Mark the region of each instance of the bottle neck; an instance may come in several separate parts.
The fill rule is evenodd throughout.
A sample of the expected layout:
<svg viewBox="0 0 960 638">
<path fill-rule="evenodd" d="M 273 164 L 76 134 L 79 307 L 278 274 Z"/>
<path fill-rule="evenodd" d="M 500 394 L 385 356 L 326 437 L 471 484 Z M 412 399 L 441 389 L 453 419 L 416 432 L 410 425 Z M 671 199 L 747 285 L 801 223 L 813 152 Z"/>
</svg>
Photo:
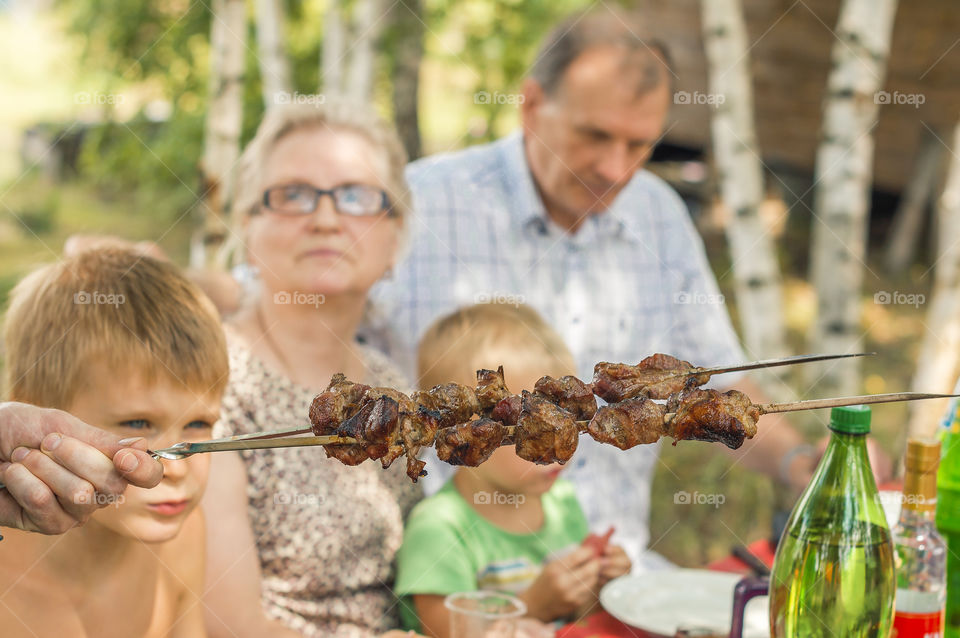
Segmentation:
<svg viewBox="0 0 960 638">
<path fill-rule="evenodd" d="M 832 484 L 838 487 L 842 484 L 855 489 L 864 494 L 876 494 L 877 490 L 867 453 L 866 434 L 854 434 L 832 431 L 830 440 L 812 482 L 828 484 Z"/>
<path fill-rule="evenodd" d="M 831 436 L 826 450 L 824 456 L 826 460 L 828 455 L 832 457 L 839 456 L 850 460 L 857 459 L 861 459 L 869 465 L 866 446 L 866 434 L 852 434 L 841 432 L 831 430 Z"/>
<path fill-rule="evenodd" d="M 928 468 L 926 472 L 922 467 L 911 467 L 909 463 L 905 471 L 902 506 L 904 512 L 916 512 L 924 517 L 934 520 L 937 501 L 937 467 Z"/>
</svg>

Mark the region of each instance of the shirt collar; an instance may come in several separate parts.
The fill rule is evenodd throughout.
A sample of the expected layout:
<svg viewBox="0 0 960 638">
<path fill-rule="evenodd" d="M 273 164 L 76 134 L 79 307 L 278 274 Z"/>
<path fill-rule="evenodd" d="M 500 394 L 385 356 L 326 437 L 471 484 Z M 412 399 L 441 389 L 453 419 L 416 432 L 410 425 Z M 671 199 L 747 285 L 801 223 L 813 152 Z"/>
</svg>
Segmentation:
<svg viewBox="0 0 960 638">
<path fill-rule="evenodd" d="M 519 129 L 502 138 L 502 159 L 505 178 L 510 190 L 508 213 L 513 223 L 523 230 L 544 235 L 551 234 L 551 230 L 561 232 L 549 218 L 534 182 L 525 153 L 522 133 Z M 624 196 L 635 182 L 631 181 L 618 196 L 608 210 L 601 214 L 592 216 L 576 234 L 569 238 L 576 243 L 599 237 L 620 237 L 634 242 L 639 241 L 634 233 L 627 232 L 625 227 L 627 220 Z"/>
</svg>

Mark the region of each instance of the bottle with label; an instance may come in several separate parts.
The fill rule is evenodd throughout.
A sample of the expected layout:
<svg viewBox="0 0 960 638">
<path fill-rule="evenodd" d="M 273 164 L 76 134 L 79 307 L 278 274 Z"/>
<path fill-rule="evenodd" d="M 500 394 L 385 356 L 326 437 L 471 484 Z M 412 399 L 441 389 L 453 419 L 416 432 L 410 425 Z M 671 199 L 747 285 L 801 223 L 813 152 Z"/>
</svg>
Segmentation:
<svg viewBox="0 0 960 638">
<path fill-rule="evenodd" d="M 897 583 L 893 637 L 898 638 L 941 638 L 946 596 L 946 543 L 935 528 L 935 513 L 937 502 L 936 481 L 941 449 L 940 442 L 911 439 L 907 444 L 905 463 L 905 475 L 900 518 L 892 533 L 895 547 L 895 564 Z"/>
<path fill-rule="evenodd" d="M 771 634 L 777 638 L 888 638 L 893 620 L 895 584 L 891 535 L 881 505 L 867 454 L 866 437 L 870 430 L 870 411 L 868 406 L 850 406 L 831 410 L 831 439 L 813 477 L 794 508 L 778 546 L 770 580 L 770 612 Z"/>
<path fill-rule="evenodd" d="M 938 504 L 936 511 L 936 527 L 947 541 L 946 594 L 946 606 L 944 632 L 944 638 L 960 638 L 960 404 L 955 399 L 944 419 L 941 430 L 942 452 L 937 481 Z"/>
</svg>

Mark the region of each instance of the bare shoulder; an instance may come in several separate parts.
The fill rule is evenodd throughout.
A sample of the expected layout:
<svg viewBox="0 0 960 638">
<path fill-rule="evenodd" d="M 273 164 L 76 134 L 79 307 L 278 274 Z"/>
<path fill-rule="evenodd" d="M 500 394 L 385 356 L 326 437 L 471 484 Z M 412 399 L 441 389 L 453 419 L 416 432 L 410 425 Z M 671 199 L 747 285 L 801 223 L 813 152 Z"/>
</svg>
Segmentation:
<svg viewBox="0 0 960 638">
<path fill-rule="evenodd" d="M 8 565 L 0 564 L 0 592 L 4 592 L 0 609 L 0 626 L 4 638 L 35 638 L 39 636 L 67 636 L 85 638 L 87 634 L 71 602 L 62 590 L 43 576 L 40 570 L 33 572 L 14 569 Z"/>
</svg>

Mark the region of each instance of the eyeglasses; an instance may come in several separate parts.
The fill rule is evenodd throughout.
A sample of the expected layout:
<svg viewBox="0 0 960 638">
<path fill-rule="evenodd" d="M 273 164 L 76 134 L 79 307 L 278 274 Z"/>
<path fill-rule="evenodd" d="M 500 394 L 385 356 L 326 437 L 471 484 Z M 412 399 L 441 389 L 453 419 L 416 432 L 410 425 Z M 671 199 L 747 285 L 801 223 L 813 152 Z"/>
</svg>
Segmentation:
<svg viewBox="0 0 960 638">
<path fill-rule="evenodd" d="M 371 216 L 386 212 L 392 216 L 394 214 L 387 194 L 380 188 L 363 184 L 348 184 L 337 186 L 331 189 L 318 189 L 305 184 L 293 184 L 272 187 L 264 191 L 262 202 L 263 206 L 275 213 L 286 215 L 308 215 L 315 212 L 323 195 L 330 195 L 333 200 L 335 209 L 339 213 L 351 216 Z"/>
</svg>

